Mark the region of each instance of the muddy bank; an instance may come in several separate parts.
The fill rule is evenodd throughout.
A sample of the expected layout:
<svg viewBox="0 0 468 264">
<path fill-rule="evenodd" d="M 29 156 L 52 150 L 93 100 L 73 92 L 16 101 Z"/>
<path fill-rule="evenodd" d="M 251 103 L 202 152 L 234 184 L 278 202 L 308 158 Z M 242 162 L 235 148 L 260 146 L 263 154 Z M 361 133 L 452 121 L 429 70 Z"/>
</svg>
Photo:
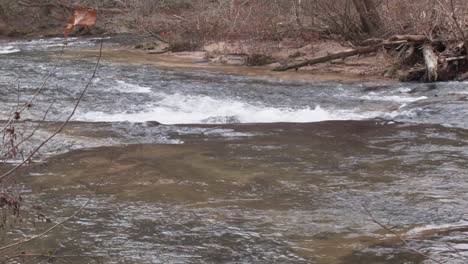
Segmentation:
<svg viewBox="0 0 468 264">
<path fill-rule="evenodd" d="M 88 36 L 75 37 L 70 40 L 71 45 L 75 41 L 101 38 L 119 40 L 111 45 L 104 45 L 103 59 L 123 64 L 150 65 L 163 69 L 216 71 L 233 74 L 289 80 L 322 81 L 331 81 L 343 83 L 376 82 L 395 82 L 397 78 L 392 78 L 385 75 L 391 62 L 382 55 L 376 53 L 364 56 L 357 56 L 342 60 L 336 60 L 331 62 L 319 64 L 302 68 L 298 71 L 284 72 L 276 72 L 272 70 L 282 63 L 294 60 L 304 60 L 330 53 L 348 49 L 335 41 L 319 41 L 303 46 L 295 46 L 291 44 L 291 40 L 275 43 L 267 43 L 245 44 L 221 42 L 211 43 L 206 45 L 198 51 L 170 52 L 164 52 L 168 45 L 154 41 L 151 37 L 132 34 L 109 34 L 103 35 L 93 34 Z M 69 59 L 93 57 L 97 55 L 96 47 L 86 49 L 85 47 L 79 49 L 67 48 L 65 52 Z M 33 41 L 43 39 L 46 43 L 49 38 L 42 38 L 44 35 L 34 35 L 26 37 L 0 37 L 0 41 L 8 42 Z M 271 62 L 261 66 L 245 66 L 250 63 L 257 63 L 256 55 Z M 263 50 L 262 53 L 256 53 L 255 49 Z M 147 47 L 148 44 L 149 50 L 142 49 L 141 47 Z M 252 56 L 256 60 L 251 62 Z M 264 47 L 259 49 L 256 45 Z"/>
<path fill-rule="evenodd" d="M 342 65 L 325 65 L 312 67 L 295 72 L 272 72 L 273 66 L 250 66 L 228 65 L 206 61 L 204 52 L 189 52 L 169 54 L 150 54 L 130 48 L 117 48 L 115 49 L 105 49 L 103 53 L 103 59 L 113 62 L 125 64 L 132 64 L 151 65 L 163 69 L 193 70 L 216 71 L 231 74 L 238 74 L 250 76 L 289 80 L 322 81 L 332 81 L 344 83 L 373 82 L 394 82 L 396 81 L 384 77 L 379 74 L 368 74 L 367 72 L 372 68 L 371 64 L 362 61 L 352 66 Z M 79 51 L 67 51 L 66 54 L 73 58 L 85 58 L 96 57 L 98 50 L 81 50 Z"/>
<path fill-rule="evenodd" d="M 386 60 L 377 54 L 367 56 L 357 57 L 320 64 L 303 68 L 298 71 L 286 72 L 276 72 L 272 70 L 280 64 L 274 63 L 261 66 L 245 66 L 247 59 L 253 55 L 248 55 L 248 48 L 239 48 L 234 44 L 227 45 L 223 42 L 207 45 L 199 51 L 175 52 L 164 52 L 165 46 L 160 43 L 156 45 L 156 50 L 150 50 L 136 49 L 135 46 L 139 47 L 153 42 L 149 39 L 130 35 L 128 41 L 112 47 L 104 46 L 103 59 L 112 62 L 124 64 L 149 65 L 163 69 L 188 70 L 215 71 L 233 74 L 288 80 L 323 81 L 331 81 L 343 83 L 374 82 L 394 82 L 395 80 L 384 76 L 387 63 L 381 63 Z M 304 58 L 321 55 L 344 48 L 334 41 L 326 41 L 295 48 L 288 46 L 277 48 L 264 55 L 278 61 L 287 59 L 298 55 Z M 98 51 L 94 49 L 69 49 L 65 51 L 69 59 L 95 57 Z M 274 45 L 268 42 L 268 46 Z"/>
</svg>

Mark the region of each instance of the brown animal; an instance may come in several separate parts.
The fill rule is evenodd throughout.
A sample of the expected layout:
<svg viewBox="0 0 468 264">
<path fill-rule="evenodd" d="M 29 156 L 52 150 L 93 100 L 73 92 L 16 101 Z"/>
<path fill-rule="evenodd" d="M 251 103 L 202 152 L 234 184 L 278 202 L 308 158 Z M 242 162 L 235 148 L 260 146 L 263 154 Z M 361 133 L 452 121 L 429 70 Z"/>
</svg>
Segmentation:
<svg viewBox="0 0 468 264">
<path fill-rule="evenodd" d="M 74 30 L 75 26 L 82 26 L 86 29 L 90 27 L 95 26 L 97 17 L 97 10 L 93 8 L 81 6 L 79 6 L 75 8 L 75 10 L 74 15 L 69 19 L 67 28 L 65 29 L 64 34 L 65 38 L 67 36 Z"/>
</svg>

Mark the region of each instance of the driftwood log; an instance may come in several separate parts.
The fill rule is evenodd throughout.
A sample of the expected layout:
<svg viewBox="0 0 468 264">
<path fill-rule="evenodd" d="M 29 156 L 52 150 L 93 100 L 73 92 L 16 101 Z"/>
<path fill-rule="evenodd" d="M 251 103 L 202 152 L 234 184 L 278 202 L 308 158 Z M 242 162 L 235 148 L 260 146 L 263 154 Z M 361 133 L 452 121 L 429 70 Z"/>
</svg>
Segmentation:
<svg viewBox="0 0 468 264">
<path fill-rule="evenodd" d="M 272 70 L 277 71 L 285 71 L 294 69 L 296 70 L 303 67 L 321 63 L 323 63 L 339 59 L 343 59 L 354 56 L 359 55 L 370 54 L 368 53 L 376 52 L 383 47 L 392 46 L 399 46 L 404 45 L 410 43 L 406 40 L 402 39 L 403 40 L 387 41 L 378 41 L 381 39 L 374 39 L 371 41 L 366 41 L 366 43 L 373 42 L 373 43 L 378 42 L 377 44 L 362 47 L 358 47 L 354 49 L 349 49 L 344 51 L 333 53 L 307 60 L 293 63 L 288 65 L 284 65 L 277 67 Z"/>
<path fill-rule="evenodd" d="M 426 68 L 426 77 L 427 81 L 432 82 L 434 82 L 438 80 L 438 58 L 430 44 L 427 44 L 423 46 L 423 50 L 422 50 Z"/>
<path fill-rule="evenodd" d="M 423 43 L 427 41 L 428 40 L 427 36 L 423 35 L 396 35 L 392 37 L 388 40 L 395 41 L 399 41 L 404 40 L 410 42 Z"/>
<path fill-rule="evenodd" d="M 274 71 L 285 71 L 293 69 L 298 69 L 307 66 L 327 62 L 338 59 L 341 59 L 357 55 L 366 54 L 378 51 L 381 48 L 382 44 L 378 44 L 373 46 L 358 48 L 330 54 L 323 56 L 300 62 L 289 65 L 280 66 L 274 69 Z"/>
</svg>

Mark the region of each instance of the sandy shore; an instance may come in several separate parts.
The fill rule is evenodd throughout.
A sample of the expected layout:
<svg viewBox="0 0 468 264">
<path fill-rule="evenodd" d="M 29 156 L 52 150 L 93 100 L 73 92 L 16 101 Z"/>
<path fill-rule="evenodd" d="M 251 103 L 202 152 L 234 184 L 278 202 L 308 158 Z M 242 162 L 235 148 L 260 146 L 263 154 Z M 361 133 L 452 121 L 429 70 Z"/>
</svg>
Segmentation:
<svg viewBox="0 0 468 264">
<path fill-rule="evenodd" d="M 234 65 L 212 62 L 206 59 L 206 52 L 189 52 L 157 54 L 149 54 L 144 51 L 135 49 L 128 47 L 120 47 L 116 48 L 104 48 L 102 60 L 117 63 L 143 65 L 150 65 L 160 69 L 170 69 L 193 70 L 213 71 L 250 76 L 270 78 L 285 80 L 324 81 L 330 81 L 344 83 L 373 82 L 392 82 L 392 80 L 384 77 L 381 69 L 376 66 L 379 65 L 378 59 L 374 56 L 363 58 L 355 58 L 345 62 L 331 63 L 326 63 L 309 67 L 303 68 L 298 71 L 279 72 L 271 71 L 274 65 L 260 66 L 248 66 Z M 66 51 L 66 56 L 72 58 L 88 58 L 97 56 L 98 50 L 93 49 L 89 50 L 70 50 Z"/>
</svg>

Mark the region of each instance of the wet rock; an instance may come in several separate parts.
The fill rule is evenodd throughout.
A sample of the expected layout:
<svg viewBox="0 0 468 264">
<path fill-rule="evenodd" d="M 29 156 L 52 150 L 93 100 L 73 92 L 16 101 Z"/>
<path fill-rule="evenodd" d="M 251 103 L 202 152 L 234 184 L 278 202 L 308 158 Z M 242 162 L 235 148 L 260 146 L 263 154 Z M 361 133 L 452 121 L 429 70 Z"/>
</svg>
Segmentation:
<svg viewBox="0 0 468 264">
<path fill-rule="evenodd" d="M 161 125 L 162 125 L 162 124 L 156 121 L 147 121 L 143 124 L 147 127 L 157 127 Z"/>
</svg>

